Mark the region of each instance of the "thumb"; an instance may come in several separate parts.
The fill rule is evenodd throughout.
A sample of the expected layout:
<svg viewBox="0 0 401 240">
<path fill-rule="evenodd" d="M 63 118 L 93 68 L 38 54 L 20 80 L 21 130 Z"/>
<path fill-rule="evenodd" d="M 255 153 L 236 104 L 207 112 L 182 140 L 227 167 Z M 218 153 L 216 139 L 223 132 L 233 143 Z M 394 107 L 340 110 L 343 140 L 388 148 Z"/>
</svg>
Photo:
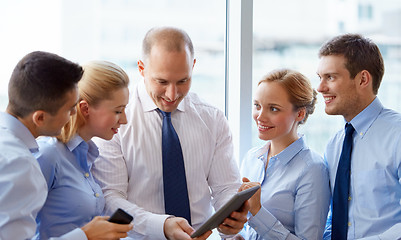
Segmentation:
<svg viewBox="0 0 401 240">
<path fill-rule="evenodd" d="M 189 225 L 188 220 L 187 222 L 184 218 L 185 221 L 179 221 L 178 224 L 183 231 L 189 235 L 193 233 L 194 231 L 194 229 Z"/>
<path fill-rule="evenodd" d="M 248 178 L 244 177 L 242 179 L 243 182 L 250 182 L 250 180 Z"/>
</svg>

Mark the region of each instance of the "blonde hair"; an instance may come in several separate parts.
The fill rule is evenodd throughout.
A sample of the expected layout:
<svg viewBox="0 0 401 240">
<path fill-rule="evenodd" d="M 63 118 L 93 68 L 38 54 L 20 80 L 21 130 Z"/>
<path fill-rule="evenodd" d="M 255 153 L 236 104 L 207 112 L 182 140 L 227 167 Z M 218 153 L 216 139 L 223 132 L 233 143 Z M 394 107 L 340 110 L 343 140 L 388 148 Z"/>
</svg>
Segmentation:
<svg viewBox="0 0 401 240">
<path fill-rule="evenodd" d="M 87 101 L 89 105 L 96 106 L 103 100 L 110 100 L 112 92 L 128 86 L 129 82 L 129 78 L 122 68 L 110 62 L 104 61 L 92 61 L 83 65 L 84 73 L 81 79 L 78 83 L 79 101 L 76 106 L 77 113 L 71 117 L 69 122 L 64 126 L 60 134 L 57 138 L 64 143 L 68 142 L 77 132 L 79 128 L 85 124 L 85 119 L 79 107 L 79 102 L 83 100 Z"/>
<path fill-rule="evenodd" d="M 289 99 L 294 108 L 295 111 L 305 108 L 305 116 L 303 120 L 299 121 L 299 125 L 305 123 L 309 115 L 313 113 L 315 108 L 315 104 L 317 99 L 317 93 L 312 87 L 309 79 L 299 72 L 293 70 L 287 69 L 276 69 L 267 74 L 263 79 L 259 81 L 258 86 L 263 82 L 274 82 L 278 83 L 283 86 L 289 95 Z"/>
</svg>

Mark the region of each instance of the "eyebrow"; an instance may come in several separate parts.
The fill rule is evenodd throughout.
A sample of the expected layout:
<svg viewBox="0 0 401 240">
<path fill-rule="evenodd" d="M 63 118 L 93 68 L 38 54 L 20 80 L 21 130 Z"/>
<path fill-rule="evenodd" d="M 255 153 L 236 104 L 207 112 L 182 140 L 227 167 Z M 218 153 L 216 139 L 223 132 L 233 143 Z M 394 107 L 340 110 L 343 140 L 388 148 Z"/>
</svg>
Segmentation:
<svg viewBox="0 0 401 240">
<path fill-rule="evenodd" d="M 155 80 L 160 81 L 165 81 L 169 82 L 170 81 L 162 78 L 154 78 Z M 177 82 L 185 80 L 188 80 L 189 78 L 190 77 L 185 77 L 185 78 L 177 80 Z"/>
<path fill-rule="evenodd" d="M 114 107 L 116 108 L 125 108 L 127 106 L 125 105 L 120 105 L 118 106 Z"/>
</svg>

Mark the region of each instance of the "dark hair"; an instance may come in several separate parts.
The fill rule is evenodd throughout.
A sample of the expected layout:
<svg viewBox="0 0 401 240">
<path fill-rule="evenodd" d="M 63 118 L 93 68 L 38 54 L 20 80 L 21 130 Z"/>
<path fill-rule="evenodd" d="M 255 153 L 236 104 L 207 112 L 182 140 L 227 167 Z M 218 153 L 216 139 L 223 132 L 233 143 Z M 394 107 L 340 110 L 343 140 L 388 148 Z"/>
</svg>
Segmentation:
<svg viewBox="0 0 401 240">
<path fill-rule="evenodd" d="M 191 57 L 194 58 L 194 51 L 193 44 L 188 34 L 184 30 L 172 27 L 157 27 L 149 30 L 146 34 L 143 40 L 142 46 L 142 50 L 143 58 L 146 60 L 150 53 L 152 48 L 156 44 L 161 44 L 166 50 L 171 51 L 184 51 L 186 46 L 187 47 Z"/>
<path fill-rule="evenodd" d="M 343 55 L 346 61 L 345 67 L 349 72 L 352 79 L 360 72 L 363 70 L 367 70 L 372 76 L 373 93 L 377 95 L 384 73 L 384 62 L 380 51 L 377 45 L 373 41 L 358 34 L 345 34 L 333 38 L 324 44 L 319 51 L 319 57 L 333 55 Z"/>
<path fill-rule="evenodd" d="M 298 124 L 302 124 L 306 122 L 308 118 L 314 111 L 317 98 L 317 92 L 313 89 L 311 84 L 308 78 L 299 72 L 293 70 L 287 69 L 276 69 L 271 71 L 258 82 L 258 86 L 264 82 L 275 82 L 281 85 L 287 92 L 289 96 L 289 99 L 295 110 L 297 111 L 305 107 L 305 117 Z"/>
<path fill-rule="evenodd" d="M 19 117 L 23 117 L 35 111 L 40 110 L 46 111 L 53 115 L 57 113 L 58 109 L 65 104 L 66 100 L 65 95 L 76 87 L 83 74 L 83 70 L 81 66 L 55 54 L 46 52 L 36 51 L 28 54 L 20 60 L 14 69 L 8 85 L 8 93 L 9 101 L 7 110 Z"/>
</svg>

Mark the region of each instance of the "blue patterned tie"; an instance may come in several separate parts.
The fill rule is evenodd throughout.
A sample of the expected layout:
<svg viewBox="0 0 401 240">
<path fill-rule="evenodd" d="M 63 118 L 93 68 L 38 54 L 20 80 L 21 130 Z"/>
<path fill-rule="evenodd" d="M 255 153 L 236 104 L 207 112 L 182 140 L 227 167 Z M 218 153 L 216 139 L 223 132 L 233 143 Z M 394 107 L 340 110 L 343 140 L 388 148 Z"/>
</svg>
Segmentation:
<svg viewBox="0 0 401 240">
<path fill-rule="evenodd" d="M 347 240 L 348 220 L 348 203 L 349 193 L 351 160 L 351 156 L 353 140 L 352 136 L 354 131 L 355 130 L 351 124 L 347 123 L 345 127 L 345 137 L 336 175 L 333 198 L 332 228 L 332 232 L 331 239 L 340 240 Z"/>
<path fill-rule="evenodd" d="M 190 209 L 187 186 L 184 163 L 180 141 L 171 121 L 171 112 L 165 112 L 158 110 L 163 114 L 162 137 L 162 152 L 163 174 L 164 195 L 165 213 L 179 217 L 185 218 L 191 225 L 191 220 Z"/>
</svg>

